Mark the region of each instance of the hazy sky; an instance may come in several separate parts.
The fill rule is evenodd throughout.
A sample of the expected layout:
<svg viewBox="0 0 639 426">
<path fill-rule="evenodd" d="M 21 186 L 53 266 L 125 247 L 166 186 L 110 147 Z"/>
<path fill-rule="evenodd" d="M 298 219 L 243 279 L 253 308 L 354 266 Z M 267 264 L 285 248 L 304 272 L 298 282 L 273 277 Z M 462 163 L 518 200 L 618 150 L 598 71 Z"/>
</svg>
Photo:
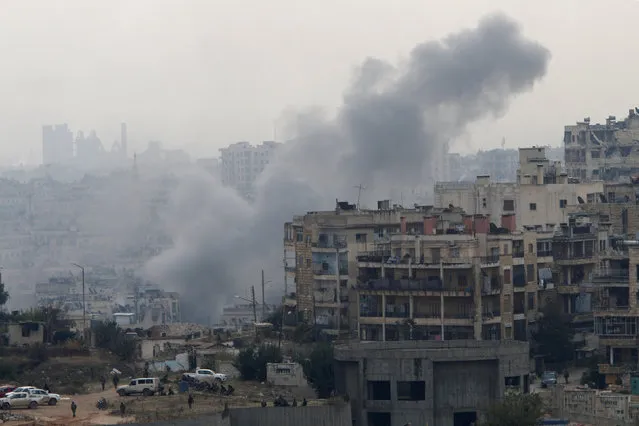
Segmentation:
<svg viewBox="0 0 639 426">
<path fill-rule="evenodd" d="M 523 25 L 524 33 L 547 46 L 553 52 L 548 74 L 532 93 L 516 98 L 505 118 L 478 123 L 454 148 L 461 151 L 500 146 L 502 135 L 508 147 L 560 143 L 564 125 L 590 115 L 594 122 L 603 121 L 609 113 L 621 117 L 639 102 L 636 86 L 638 61 L 634 51 L 634 25 L 639 18 L 639 2 L 634 0 L 483 0 L 450 0 L 443 2 L 424 0 L 170 0 L 3 0 L 0 5 L 0 142 L 0 160 L 28 159 L 40 162 L 42 124 L 68 122 L 74 131 L 96 129 L 107 148 L 118 137 L 120 121 L 129 123 L 130 144 L 141 151 L 149 139 L 163 140 L 169 146 L 200 144 L 217 156 L 217 148 L 237 140 L 272 139 L 274 122 L 283 130 L 282 112 L 317 105 L 335 109 L 354 69 L 367 55 L 395 61 L 408 53 L 415 44 L 476 24 L 479 18 L 489 12 L 504 11 Z"/>
</svg>

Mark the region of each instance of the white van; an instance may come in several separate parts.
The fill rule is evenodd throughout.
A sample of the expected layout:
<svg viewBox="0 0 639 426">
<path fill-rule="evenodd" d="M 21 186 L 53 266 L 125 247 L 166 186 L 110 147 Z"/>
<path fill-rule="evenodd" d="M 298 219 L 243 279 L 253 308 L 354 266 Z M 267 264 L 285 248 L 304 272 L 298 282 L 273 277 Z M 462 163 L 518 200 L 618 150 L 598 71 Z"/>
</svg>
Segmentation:
<svg viewBox="0 0 639 426">
<path fill-rule="evenodd" d="M 160 382 L 160 378 L 137 378 L 132 380 L 129 384 L 118 387 L 117 392 L 120 396 L 126 396 L 136 394 L 141 394 L 146 396 L 150 396 L 161 392 L 163 388 Z"/>
</svg>

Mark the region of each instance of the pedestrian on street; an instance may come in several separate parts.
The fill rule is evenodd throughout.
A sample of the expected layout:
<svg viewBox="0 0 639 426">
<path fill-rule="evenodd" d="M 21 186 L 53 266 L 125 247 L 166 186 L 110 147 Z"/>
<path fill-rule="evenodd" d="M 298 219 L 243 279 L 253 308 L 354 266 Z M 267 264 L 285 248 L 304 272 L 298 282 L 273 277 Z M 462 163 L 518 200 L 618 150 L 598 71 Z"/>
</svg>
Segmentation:
<svg viewBox="0 0 639 426">
<path fill-rule="evenodd" d="M 564 373 L 565 384 L 568 384 L 569 374 L 568 370 L 566 369 L 565 368 Z"/>
<path fill-rule="evenodd" d="M 120 405 L 120 409 L 121 417 L 123 417 L 125 416 L 126 408 L 124 402 L 122 401 Z"/>
<path fill-rule="evenodd" d="M 194 402 L 194 398 L 193 398 L 192 394 L 189 394 L 188 403 L 189 409 L 192 409 L 192 406 Z"/>
<path fill-rule="evenodd" d="M 77 405 L 75 401 L 72 401 L 71 405 L 71 409 L 73 417 L 75 418 L 76 416 Z"/>
<path fill-rule="evenodd" d="M 113 377 L 112 381 L 113 381 L 114 387 L 117 391 L 117 387 L 119 382 L 119 378 L 117 374 L 114 374 Z"/>
<path fill-rule="evenodd" d="M 101 375 L 100 378 L 100 382 L 102 390 L 103 392 L 105 389 L 106 377 L 105 379 L 104 375 Z"/>
</svg>

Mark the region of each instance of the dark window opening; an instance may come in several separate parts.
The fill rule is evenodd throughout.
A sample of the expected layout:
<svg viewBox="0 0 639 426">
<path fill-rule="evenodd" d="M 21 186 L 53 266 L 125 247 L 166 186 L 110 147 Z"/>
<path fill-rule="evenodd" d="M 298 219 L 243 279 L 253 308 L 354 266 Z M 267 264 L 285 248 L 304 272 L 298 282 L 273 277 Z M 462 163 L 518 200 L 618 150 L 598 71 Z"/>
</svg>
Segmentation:
<svg viewBox="0 0 639 426">
<path fill-rule="evenodd" d="M 425 385 L 425 381 L 397 381 L 397 399 L 405 401 L 424 401 L 426 398 Z"/>
<path fill-rule="evenodd" d="M 390 381 L 368 381 L 368 400 L 391 400 L 391 390 Z"/>
<path fill-rule="evenodd" d="M 529 209 L 532 211 L 536 211 L 537 207 L 536 203 L 530 203 L 529 205 Z"/>
<path fill-rule="evenodd" d="M 505 382 L 505 386 L 510 387 L 519 387 L 521 382 L 521 380 L 520 376 L 508 376 L 504 378 Z"/>
<path fill-rule="evenodd" d="M 474 426 L 477 422 L 477 412 L 457 412 L 459 413 L 454 413 L 453 424 L 455 426 Z"/>
<path fill-rule="evenodd" d="M 503 210 L 506 211 L 510 212 L 515 211 L 514 202 L 514 200 L 503 200 Z"/>
<path fill-rule="evenodd" d="M 387 412 L 367 412 L 367 422 L 369 426 L 392 426 L 391 419 L 391 414 Z"/>
<path fill-rule="evenodd" d="M 566 208 L 567 204 L 567 200 L 563 199 L 561 199 L 560 202 L 560 208 Z"/>
</svg>

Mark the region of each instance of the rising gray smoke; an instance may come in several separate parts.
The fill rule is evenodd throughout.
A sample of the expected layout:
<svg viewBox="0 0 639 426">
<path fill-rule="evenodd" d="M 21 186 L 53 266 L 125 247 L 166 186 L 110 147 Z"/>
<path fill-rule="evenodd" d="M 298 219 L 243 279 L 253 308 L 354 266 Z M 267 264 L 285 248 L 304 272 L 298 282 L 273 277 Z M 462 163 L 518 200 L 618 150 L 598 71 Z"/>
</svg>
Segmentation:
<svg viewBox="0 0 639 426">
<path fill-rule="evenodd" d="M 385 197 L 391 187 L 433 183 L 424 181 L 432 152 L 465 131 L 468 124 L 483 118 L 502 115 L 513 97 L 528 90 L 545 75 L 550 57 L 549 51 L 541 45 L 524 37 L 516 23 L 501 14 L 481 19 L 477 27 L 452 34 L 442 40 L 426 42 L 415 47 L 406 61 L 396 65 L 377 59 L 366 59 L 357 71 L 355 79 L 345 93 L 342 104 L 334 118 L 327 119 L 314 112 L 299 115 L 295 121 L 296 139 L 285 147 L 275 163 L 266 170 L 258 183 L 257 199 L 250 204 L 204 175 L 194 175 L 182 180 L 165 221 L 176 225 L 171 230 L 176 245 L 147 264 L 147 272 L 152 279 L 181 291 L 191 319 L 202 321 L 217 314 L 221 305 L 232 295 L 259 283 L 260 269 L 265 268 L 268 277 L 277 282 L 282 280 L 283 224 L 297 214 L 316 209 L 332 209 L 336 198 L 352 198 L 354 184 L 364 183 L 368 186 L 367 196 Z"/>
</svg>

